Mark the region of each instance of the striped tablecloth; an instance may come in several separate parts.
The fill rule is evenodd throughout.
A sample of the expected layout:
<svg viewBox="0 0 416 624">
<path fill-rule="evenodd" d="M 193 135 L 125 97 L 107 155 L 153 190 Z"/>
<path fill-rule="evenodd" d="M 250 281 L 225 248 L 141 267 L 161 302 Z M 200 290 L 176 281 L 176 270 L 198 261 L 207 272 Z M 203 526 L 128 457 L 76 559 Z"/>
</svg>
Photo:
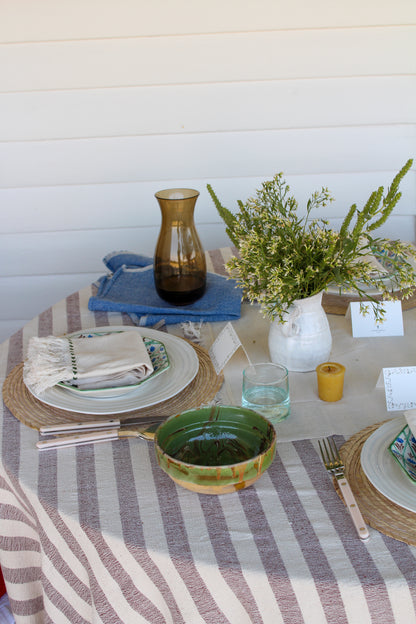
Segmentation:
<svg viewBox="0 0 416 624">
<path fill-rule="evenodd" d="M 0 505 L 0 561 L 16 623 L 101 623 L 244 624 L 403 623 L 416 622 L 416 549 L 371 529 L 371 539 L 365 544 L 358 540 L 346 509 L 335 492 L 318 456 L 315 440 L 306 439 L 307 423 L 303 415 L 302 389 L 309 393 L 310 376 L 295 375 L 291 380 L 294 398 L 292 416 L 287 431 L 283 427 L 274 463 L 255 485 L 245 490 L 222 496 L 203 496 L 176 486 L 157 466 L 152 444 L 135 439 L 39 453 L 34 446 L 39 433 L 23 425 L 4 406 L 1 423 Z M 90 292 L 89 287 L 67 298 L 29 323 L 0 347 L 0 374 L 2 379 L 23 359 L 28 337 L 110 324 L 130 323 L 126 316 L 88 313 L 87 303 Z M 247 350 L 265 341 L 259 334 L 261 323 L 253 327 L 248 306 L 236 326 L 245 337 Z M 228 379 L 231 390 L 238 371 L 239 362 L 229 368 Z M 362 427 L 378 418 L 381 414 L 363 415 Z M 322 410 L 322 433 L 327 433 L 329 418 Z M 348 409 L 340 404 L 335 408 L 348 418 Z M 357 347 L 350 357 L 357 361 L 362 351 Z M 342 326 L 335 326 L 335 334 L 341 336 Z M 334 413 L 335 424 L 342 418 Z"/>
</svg>

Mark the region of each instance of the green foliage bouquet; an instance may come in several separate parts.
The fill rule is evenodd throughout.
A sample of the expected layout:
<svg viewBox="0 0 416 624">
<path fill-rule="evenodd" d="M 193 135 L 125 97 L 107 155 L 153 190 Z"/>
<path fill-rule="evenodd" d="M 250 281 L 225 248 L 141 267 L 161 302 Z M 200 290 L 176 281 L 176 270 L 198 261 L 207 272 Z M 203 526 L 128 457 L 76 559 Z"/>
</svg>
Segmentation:
<svg viewBox="0 0 416 624">
<path fill-rule="evenodd" d="M 313 194 L 307 203 L 306 216 L 298 217 L 298 204 L 280 172 L 272 180 L 264 182 L 254 197 L 238 202 L 239 210 L 235 215 L 221 204 L 211 186 L 206 186 L 226 227 L 226 232 L 239 251 L 226 265 L 228 272 L 235 277 L 249 301 L 260 303 L 263 313 L 272 320 L 277 318 L 283 323 L 285 312 L 295 300 L 311 296 L 327 289 L 329 285 L 336 285 L 341 289 L 358 293 L 361 300 L 369 300 L 374 309 L 376 319 L 382 320 L 384 313 L 382 302 L 368 294 L 368 289 L 377 289 L 383 299 L 395 299 L 399 290 L 403 298 L 409 297 L 416 284 L 416 275 L 407 258 L 416 256 L 413 246 L 399 241 L 374 237 L 374 233 L 389 217 L 401 196 L 399 184 L 414 162 L 410 159 L 396 176 L 386 194 L 382 186 L 372 193 L 362 210 L 352 205 L 339 230 L 330 229 L 328 220 L 320 218 L 311 219 L 311 213 L 333 201 L 327 188 Z M 384 259 L 387 255 L 390 266 L 390 275 L 387 281 L 385 270 L 371 262 L 370 257 Z"/>
</svg>

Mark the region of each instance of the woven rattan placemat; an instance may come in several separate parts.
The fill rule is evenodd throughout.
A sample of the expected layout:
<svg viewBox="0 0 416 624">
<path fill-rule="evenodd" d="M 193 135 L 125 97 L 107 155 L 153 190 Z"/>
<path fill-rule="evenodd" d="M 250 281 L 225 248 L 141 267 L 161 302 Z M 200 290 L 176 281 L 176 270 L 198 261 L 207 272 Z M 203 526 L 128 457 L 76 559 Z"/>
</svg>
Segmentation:
<svg viewBox="0 0 416 624">
<path fill-rule="evenodd" d="M 3 386 L 3 399 L 5 404 L 14 416 L 27 426 L 37 429 L 41 426 L 61 423 L 98 420 L 102 418 L 110 418 L 110 415 L 100 416 L 96 414 L 84 414 L 60 409 L 44 404 L 33 396 L 26 387 L 23 381 L 23 363 L 19 363 L 8 375 Z M 163 415 L 168 416 L 189 409 L 195 408 L 214 399 L 223 382 L 223 374 L 217 375 L 207 351 L 198 345 L 190 343 L 195 350 L 199 360 L 199 369 L 196 376 L 184 391 L 171 398 L 150 407 L 135 410 L 115 415 L 121 421 L 136 416 L 142 417 L 149 416 L 149 422 L 154 416 Z"/>
<path fill-rule="evenodd" d="M 340 452 L 345 464 L 345 473 L 353 491 L 363 516 L 367 524 L 386 535 L 416 547 L 416 514 L 396 504 L 385 497 L 373 486 L 367 478 L 361 466 L 360 456 L 363 445 L 369 437 L 382 423 L 378 423 L 362 430 L 353 436 L 341 447 Z"/>
</svg>

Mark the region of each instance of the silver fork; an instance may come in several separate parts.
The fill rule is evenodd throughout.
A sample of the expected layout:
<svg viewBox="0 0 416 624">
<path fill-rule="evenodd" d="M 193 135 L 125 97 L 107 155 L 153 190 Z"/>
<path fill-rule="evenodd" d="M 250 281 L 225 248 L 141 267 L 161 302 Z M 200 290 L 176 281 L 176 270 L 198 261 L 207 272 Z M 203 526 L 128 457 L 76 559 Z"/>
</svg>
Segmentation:
<svg viewBox="0 0 416 624">
<path fill-rule="evenodd" d="M 365 523 L 349 484 L 344 474 L 345 468 L 336 445 L 333 439 L 328 438 L 318 442 L 322 458 L 326 469 L 330 473 L 336 478 L 343 497 L 359 537 L 362 540 L 367 540 L 370 536 L 368 529 Z"/>
</svg>

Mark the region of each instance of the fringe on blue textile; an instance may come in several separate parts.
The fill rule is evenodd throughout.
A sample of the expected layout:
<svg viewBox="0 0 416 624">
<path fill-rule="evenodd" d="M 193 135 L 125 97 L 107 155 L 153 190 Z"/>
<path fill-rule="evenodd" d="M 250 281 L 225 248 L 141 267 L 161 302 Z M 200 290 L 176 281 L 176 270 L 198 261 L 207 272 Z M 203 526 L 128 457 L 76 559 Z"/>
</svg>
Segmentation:
<svg viewBox="0 0 416 624">
<path fill-rule="evenodd" d="M 205 293 L 201 298 L 192 304 L 185 306 L 175 306 L 161 299 L 155 290 L 152 259 L 148 257 L 125 251 L 109 253 L 102 261 L 111 273 L 100 278 L 98 282 L 98 293 L 90 298 L 88 306 L 91 311 L 123 312 L 128 313 L 136 324 L 143 326 L 152 326 L 163 318 L 167 324 L 182 323 L 188 321 L 202 321 L 206 322 L 234 320 L 240 317 L 242 293 L 235 280 L 211 273 L 207 273 L 207 284 Z"/>
</svg>

